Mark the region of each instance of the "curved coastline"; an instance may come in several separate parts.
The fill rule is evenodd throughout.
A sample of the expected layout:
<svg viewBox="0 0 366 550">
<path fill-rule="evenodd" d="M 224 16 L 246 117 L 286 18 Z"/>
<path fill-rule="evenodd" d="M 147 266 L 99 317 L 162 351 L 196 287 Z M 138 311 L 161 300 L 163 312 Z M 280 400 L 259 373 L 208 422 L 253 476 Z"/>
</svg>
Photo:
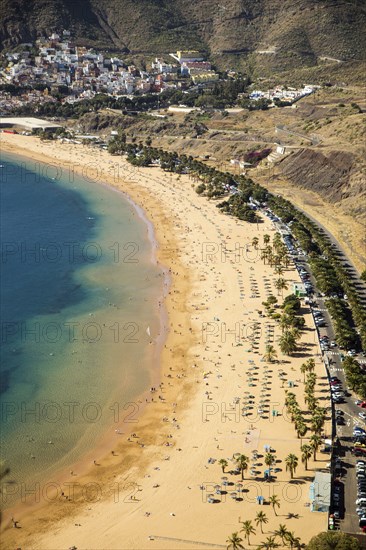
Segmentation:
<svg viewBox="0 0 366 550">
<path fill-rule="evenodd" d="M 78 492 L 72 504 L 54 503 L 25 517 L 18 534 L 8 529 L 3 535 L 8 549 L 24 544 L 27 549 L 36 550 L 71 546 L 136 550 L 141 548 L 170 549 L 174 540 L 174 549 L 199 548 L 203 542 L 214 547 L 224 543 L 229 533 L 240 530 L 240 516 L 252 517 L 256 510 L 256 502 L 245 497 L 240 505 L 229 498 L 216 506 L 207 505 L 200 490 L 202 483 L 213 486 L 222 475 L 220 466 L 207 464 L 207 457 L 228 458 L 239 450 L 249 455 L 252 449 L 262 449 L 263 444 L 271 443 L 282 460 L 289 450 L 299 453 L 299 442 L 293 428 L 282 414 L 275 420 L 252 419 L 254 426 L 246 419 L 230 423 L 216 411 L 231 409 L 233 396 L 240 396 L 245 388 L 243 365 L 248 359 L 260 361 L 260 352 L 234 346 L 229 340 L 211 340 L 205 345 L 202 341 L 202 322 L 226 322 L 244 321 L 248 337 L 254 322 L 262 322 L 257 312 L 266 291 L 266 286 L 261 277 L 273 285 L 273 268 L 249 258 L 238 265 L 232 256 L 228 261 L 219 257 L 210 263 L 202 261 L 203 243 L 227 246 L 231 251 L 237 244 L 252 243 L 253 236 L 275 231 L 266 220 L 259 230 L 235 219 L 218 214 L 214 204 L 198 199 L 187 176 L 170 178 L 157 168 L 143 169 L 134 182 L 129 178 L 130 170 L 127 165 L 126 177 L 118 182 L 137 204 L 141 205 L 156 229 L 159 262 L 171 268 L 172 285 L 165 301 L 169 317 L 169 335 L 162 351 L 161 374 L 166 386 L 165 401 L 146 408 L 135 430 L 147 445 L 142 449 L 131 442 L 121 441 L 116 457 L 106 456 L 100 467 L 91 470 L 82 478 L 85 484 L 99 482 L 111 490 L 98 502 L 86 503 Z M 279 483 L 264 485 L 263 490 L 281 491 L 281 514 L 300 512 L 299 517 L 288 526 L 305 540 L 326 527 L 325 515 L 311 513 L 308 507 L 309 473 L 299 464 L 297 476 L 305 476 L 300 485 L 290 485 L 284 467 L 279 474 Z M 30 149 L 29 156 L 53 152 L 61 165 L 55 144 L 41 144 L 22 136 L 13 141 L 12 136 L 5 141 Z M 284 391 L 276 375 L 272 377 L 274 406 L 281 407 Z M 315 349 L 311 339 L 314 328 L 311 315 L 304 316 L 309 330 L 304 336 L 305 343 Z M 175 432 L 173 424 L 161 422 L 163 416 L 171 416 L 176 410 L 182 430 Z M 261 298 L 253 300 L 247 293 L 251 279 L 259 285 Z M 299 370 L 301 359 L 292 359 L 291 377 L 301 377 Z M 277 529 L 279 520 L 268 507 L 269 529 Z M 172 447 L 166 449 L 163 445 L 168 432 L 174 434 Z M 114 159 L 103 152 L 99 157 L 106 168 Z M 243 483 L 258 490 L 255 479 L 251 479 L 248 472 Z M 87 162 L 90 153 L 80 145 L 76 150 Z M 209 419 L 203 415 L 206 406 L 217 408 Z M 317 358 L 316 369 L 319 377 L 323 375 L 323 363 Z M 72 155 L 70 147 L 62 146 L 64 159 Z M 121 491 L 115 501 L 115 483 Z M 286 499 L 286 490 L 295 490 L 295 498 L 291 492 Z M 288 277 L 297 279 L 291 268 Z M 324 458 L 318 457 L 318 468 Z M 266 331 L 263 325 L 263 339 Z"/>
<path fill-rule="evenodd" d="M 169 332 L 168 326 L 169 318 L 165 302 L 172 284 L 172 279 L 168 267 L 159 262 L 158 253 L 159 244 L 155 233 L 155 229 L 153 224 L 142 207 L 138 204 L 124 191 L 105 181 L 97 182 L 112 192 L 118 192 L 133 209 L 146 228 L 146 234 L 151 250 L 150 260 L 152 264 L 159 267 L 162 277 L 159 294 L 153 298 L 156 302 L 152 308 L 159 312 L 158 318 L 159 322 L 158 335 L 153 338 L 149 373 L 151 386 L 158 387 L 161 380 L 160 357 Z M 97 456 L 99 461 L 107 457 L 111 447 L 119 447 L 111 439 L 111 434 L 107 433 L 97 439 L 92 449 L 81 455 L 77 461 L 72 461 L 55 472 L 51 481 L 61 487 L 70 478 L 69 471 L 78 472 L 78 480 L 91 473 L 92 457 Z M 19 499 L 16 503 L 4 508 L 5 515 L 11 517 L 16 516 L 21 520 L 26 515 L 35 513 L 38 509 L 48 505 L 44 501 L 36 502 L 23 506 Z M 10 157 L 14 155 L 15 159 L 22 160 L 53 163 L 55 159 L 43 155 L 38 157 L 26 149 L 21 148 L 14 151 L 13 148 L 2 147 Z M 143 392 L 135 396 L 134 404 L 138 404 L 138 412 L 133 414 L 133 419 L 139 421 L 140 417 L 145 414 L 146 406 L 151 393 L 147 387 Z M 135 428 L 135 424 L 123 425 L 123 435 L 129 435 Z M 80 177 L 82 175 L 81 171 L 76 171 Z"/>
</svg>

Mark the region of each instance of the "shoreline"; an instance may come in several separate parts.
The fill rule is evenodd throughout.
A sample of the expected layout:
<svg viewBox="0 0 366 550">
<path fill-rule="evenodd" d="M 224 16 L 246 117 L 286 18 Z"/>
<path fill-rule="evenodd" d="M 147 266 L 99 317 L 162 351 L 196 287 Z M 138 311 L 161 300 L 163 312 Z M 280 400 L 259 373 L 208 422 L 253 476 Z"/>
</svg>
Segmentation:
<svg viewBox="0 0 366 550">
<path fill-rule="evenodd" d="M 126 441 L 121 442 L 118 455 L 124 454 L 122 464 L 113 456 L 104 458 L 100 467 L 83 477 L 85 483 L 97 482 L 110 490 L 99 501 L 86 503 L 78 493 L 72 504 L 58 501 L 43 507 L 41 516 L 35 511 L 20 521 L 21 530 L 4 530 L 3 539 L 9 549 L 26 541 L 26 549 L 55 548 L 70 546 L 121 549 L 121 535 L 126 548 L 171 548 L 171 540 L 175 539 L 175 548 L 188 548 L 183 538 L 198 542 L 189 546 L 199 548 L 199 541 L 222 544 L 232 532 L 240 530 L 237 517 L 252 517 L 256 510 L 255 499 L 245 498 L 244 507 L 236 502 L 224 502 L 212 507 L 201 497 L 200 484 L 212 484 L 220 478 L 220 466 L 207 466 L 207 457 L 229 457 L 239 450 L 247 454 L 269 442 L 276 450 L 277 456 L 282 459 L 289 449 L 299 454 L 299 442 L 290 423 L 281 415 L 276 426 L 271 419 L 235 420 L 231 427 L 225 416 L 212 418 L 223 405 L 227 412 L 233 405 L 233 395 L 241 396 L 245 387 L 241 363 L 248 360 L 259 362 L 269 321 L 261 320 L 257 312 L 274 277 L 271 267 L 247 259 L 236 266 L 236 260 L 220 257 L 220 245 L 234 249 L 237 242 L 250 243 L 258 228 L 218 213 L 214 203 L 198 198 L 188 177 L 169 176 L 157 168 L 134 170 L 123 159 L 83 147 L 46 143 L 24 136 L 7 136 L 6 143 L 18 147 L 17 154 L 24 155 L 24 146 L 33 160 L 38 152 L 43 160 L 49 155 L 56 164 L 68 160 L 73 151 L 80 160 L 98 157 L 104 168 L 103 180 L 111 164 L 124 166 L 126 175 L 119 183 L 136 204 L 141 206 L 154 227 L 158 243 L 157 255 L 160 263 L 172 270 L 172 283 L 165 301 L 168 314 L 169 334 L 162 353 L 161 378 L 164 382 L 164 402 L 150 404 L 134 429 L 146 445 L 143 449 Z M 304 486 L 295 500 L 283 492 L 297 487 L 289 484 L 285 467 L 278 475 L 278 482 L 265 486 L 246 475 L 246 481 L 265 491 L 281 491 L 281 513 L 302 512 L 290 527 L 301 537 L 307 539 L 326 527 L 326 515 L 311 513 L 307 507 L 309 476 L 300 464 L 297 471 Z M 237 321 L 244 322 L 247 341 L 254 322 L 262 323 L 259 350 L 240 348 L 222 334 L 205 343 L 202 330 L 205 322 L 219 327 Z M 284 390 L 273 369 L 270 395 L 271 405 L 283 410 Z M 306 314 L 308 331 L 302 339 L 318 353 L 311 316 Z M 302 378 L 298 371 L 302 359 L 291 359 L 288 376 Z M 215 251 L 210 260 L 203 261 L 203 248 L 209 244 L 214 245 Z M 267 506 L 270 530 L 278 527 L 278 520 Z M 274 234 L 269 222 L 264 221 L 259 230 L 261 238 L 265 231 Z M 258 298 L 251 299 L 247 286 L 258 285 Z M 317 359 L 317 371 L 319 378 L 324 375 L 322 362 Z M 298 276 L 290 270 L 286 277 L 296 281 Z M 318 469 L 325 460 L 320 456 L 314 466 Z M 115 499 L 114 483 L 118 483 L 118 503 Z M 155 543 L 147 543 L 151 534 L 156 535 Z M 42 526 L 42 537 L 35 533 Z M 163 479 L 159 470 L 166 472 Z M 301 389 L 301 380 L 295 383 Z M 251 390 L 257 395 L 258 387 Z"/>
<path fill-rule="evenodd" d="M 101 185 L 122 196 L 128 202 L 145 226 L 148 240 L 151 247 L 150 261 L 161 270 L 162 278 L 161 291 L 158 297 L 158 304 L 156 304 L 159 320 L 159 333 L 154 339 L 154 348 L 151 356 L 150 387 L 158 387 L 161 380 L 162 370 L 160 359 L 166 341 L 169 335 L 168 323 L 169 319 L 166 303 L 166 299 L 172 286 L 172 278 L 169 268 L 162 263 L 159 258 L 159 242 L 156 236 L 155 228 L 152 222 L 147 216 L 143 207 L 135 202 L 131 196 L 124 190 L 119 188 L 110 181 L 99 181 L 97 185 Z M 88 478 L 92 470 L 90 466 L 93 456 L 108 458 L 107 454 L 110 450 L 111 444 L 111 434 L 98 438 L 95 447 L 79 457 L 77 461 L 69 464 L 56 471 L 51 483 L 57 483 L 61 488 L 69 477 L 69 470 L 77 471 L 79 476 Z M 10 517 L 16 516 L 21 520 L 24 516 L 35 513 L 47 504 L 35 503 L 30 505 L 29 509 L 21 510 L 22 506 L 18 500 L 16 504 L 4 509 L 3 512 Z M 23 148 L 14 151 L 12 146 L 3 148 L 8 153 L 21 157 L 29 161 L 46 162 L 52 163 L 54 159 L 43 155 L 36 155 Z M 134 410 L 132 413 L 134 421 L 139 421 L 140 417 L 144 415 L 149 403 L 148 398 L 152 395 L 148 388 L 141 393 L 137 395 L 134 404 L 138 403 L 138 411 L 135 416 Z M 134 425 L 128 426 L 123 424 L 123 435 L 129 436 L 134 429 Z M 78 167 L 75 171 L 79 177 L 83 177 L 83 172 Z M 61 162 L 56 163 L 69 171 L 69 167 L 66 163 L 63 167 Z M 112 447 L 117 448 L 116 456 L 121 445 L 118 443 Z M 0 142 L 0 149 L 5 144 Z M 125 417 L 130 416 L 126 413 Z"/>
</svg>

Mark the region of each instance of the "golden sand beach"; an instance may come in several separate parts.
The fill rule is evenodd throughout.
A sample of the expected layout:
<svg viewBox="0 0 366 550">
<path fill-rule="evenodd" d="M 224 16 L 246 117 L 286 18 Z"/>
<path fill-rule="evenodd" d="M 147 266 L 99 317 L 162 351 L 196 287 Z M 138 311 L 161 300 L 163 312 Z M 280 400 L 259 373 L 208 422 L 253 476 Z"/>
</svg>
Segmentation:
<svg viewBox="0 0 366 550">
<path fill-rule="evenodd" d="M 149 403 L 130 433 L 117 434 L 96 457 L 97 466 L 89 460 L 77 466 L 66 481 L 76 483 L 75 492 L 32 508 L 19 504 L 15 510 L 5 511 L 2 547 L 8 549 L 45 550 L 75 547 L 80 549 L 199 549 L 205 543 L 213 548 L 226 548 L 228 536 L 242 528 L 241 522 L 251 519 L 257 532 L 250 537 L 251 545 L 259 544 L 283 524 L 305 542 L 327 527 L 327 514 L 309 511 L 309 488 L 316 469 L 325 468 L 328 458 L 318 454 L 316 463 L 310 458 L 307 472 L 301 461 L 300 442 L 284 408 L 285 392 L 291 381 L 301 407 L 305 410 L 300 366 L 308 357 L 315 357 L 317 378 L 316 397 L 323 397 L 322 406 L 329 405 L 325 374 L 310 310 L 305 315 L 307 330 L 302 333 L 301 344 L 306 344 L 306 355 L 282 356 L 277 343 L 282 331 L 273 319 L 259 315 L 269 294 L 277 295 L 274 269 L 262 261 L 251 242 L 255 236 L 263 246 L 263 234 L 274 235 L 275 230 L 268 218 L 256 226 L 219 213 L 214 203 L 197 195 L 188 176 L 167 174 L 156 167 L 134 169 L 122 158 L 85 146 L 40 141 L 32 137 L 1 134 L 1 149 L 25 156 L 50 167 L 47 173 L 52 176 L 52 164 L 64 170 L 73 167 L 86 178 L 94 178 L 120 189 L 142 208 L 154 227 L 157 240 L 159 261 L 171 270 L 172 284 L 166 300 L 169 333 L 161 355 L 161 370 L 154 401 Z M 265 446 L 271 446 L 277 459 L 275 477 L 271 484 L 263 481 Z M 232 462 L 233 453 L 242 453 L 249 457 L 249 467 L 242 482 Z M 292 481 L 283 461 L 290 452 L 299 457 L 299 464 Z M 262 359 L 267 342 L 277 349 L 279 362 L 267 363 Z M 271 495 L 277 495 L 281 508 L 258 504 L 256 498 L 261 494 L 267 501 Z M 291 265 L 283 275 L 291 292 L 291 283 L 300 281 L 296 270 Z M 266 514 L 269 523 L 255 527 L 254 519 L 259 510 Z M 226 459 L 229 465 L 223 474 L 219 459 Z M 252 406 L 249 416 L 242 416 L 243 406 Z M 12 528 L 11 516 L 19 520 L 19 529 Z M 217 502 L 209 504 L 208 494 L 214 494 Z M 86 490 L 94 487 L 94 499 Z M 324 431 L 330 435 L 329 422 Z M 301 442 L 307 442 L 310 431 Z"/>
</svg>

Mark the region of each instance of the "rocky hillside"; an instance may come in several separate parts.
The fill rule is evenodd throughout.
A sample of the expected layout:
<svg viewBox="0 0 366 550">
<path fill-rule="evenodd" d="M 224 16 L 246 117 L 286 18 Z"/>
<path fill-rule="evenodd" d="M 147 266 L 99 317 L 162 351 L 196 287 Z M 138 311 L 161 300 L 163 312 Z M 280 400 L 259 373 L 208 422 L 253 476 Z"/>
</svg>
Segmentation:
<svg viewBox="0 0 366 550">
<path fill-rule="evenodd" d="M 352 208 L 352 214 L 365 216 L 366 193 L 365 180 L 360 170 L 360 165 L 356 156 L 349 152 L 333 150 L 326 154 L 319 151 L 308 149 L 303 149 L 289 156 L 282 161 L 279 166 L 282 175 L 298 187 L 307 189 L 315 192 L 328 202 L 345 204 L 351 202 L 346 199 L 353 199 Z"/>
<path fill-rule="evenodd" d="M 217 3 L 210 0 L 90 0 L 0 0 L 1 13 L 0 36 L 2 47 L 11 47 L 64 28 L 72 30 L 77 42 L 134 53 L 166 53 L 181 48 L 194 47 L 205 51 L 219 64 L 238 64 L 282 71 L 291 67 L 313 66 L 328 60 L 359 60 L 365 57 L 365 45 L 366 7 L 363 0 L 223 0 Z"/>
</svg>

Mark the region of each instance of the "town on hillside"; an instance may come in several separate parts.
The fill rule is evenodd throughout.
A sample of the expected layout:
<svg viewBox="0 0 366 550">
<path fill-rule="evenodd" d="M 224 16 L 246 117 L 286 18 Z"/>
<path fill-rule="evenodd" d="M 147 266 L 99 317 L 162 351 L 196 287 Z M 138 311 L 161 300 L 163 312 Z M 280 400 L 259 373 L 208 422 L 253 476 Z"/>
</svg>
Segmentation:
<svg viewBox="0 0 366 550">
<path fill-rule="evenodd" d="M 234 80 L 239 77 L 235 71 L 229 71 L 223 75 L 217 72 L 204 54 L 198 51 L 178 51 L 167 55 L 165 59 L 155 57 L 144 70 L 128 63 L 116 55 L 77 45 L 72 41 L 70 32 L 64 29 L 60 34 L 54 33 L 49 38 L 39 38 L 33 43 L 22 44 L 18 51 L 3 53 L 0 73 L 0 111 L 2 115 L 13 112 L 17 108 L 29 105 L 37 106 L 58 101 L 71 104 L 85 100 L 93 99 L 97 94 L 105 94 L 115 98 L 137 96 L 147 94 L 160 94 L 167 91 L 178 90 L 185 92 L 210 88 L 224 79 Z M 299 89 L 280 86 L 270 90 L 254 90 L 249 94 L 238 94 L 238 98 L 256 103 L 262 102 L 267 107 L 274 106 L 279 102 L 290 104 L 315 90 L 316 86 L 307 85 Z"/>
</svg>

